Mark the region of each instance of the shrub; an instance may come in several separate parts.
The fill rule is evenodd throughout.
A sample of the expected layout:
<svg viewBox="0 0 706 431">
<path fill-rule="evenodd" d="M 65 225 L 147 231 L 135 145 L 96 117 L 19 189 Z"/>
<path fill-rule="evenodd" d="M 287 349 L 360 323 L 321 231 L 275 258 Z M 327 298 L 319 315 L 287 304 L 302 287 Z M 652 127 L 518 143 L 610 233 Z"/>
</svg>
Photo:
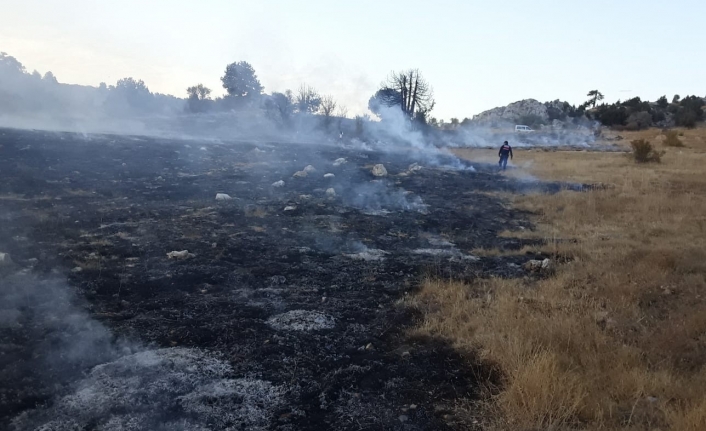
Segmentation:
<svg viewBox="0 0 706 431">
<path fill-rule="evenodd" d="M 677 112 L 674 117 L 676 125 L 689 128 L 694 128 L 698 119 L 697 114 L 693 111 L 683 107 L 681 107 Z"/>
<path fill-rule="evenodd" d="M 664 133 L 666 137 L 665 142 L 664 140 L 664 145 L 670 147 L 684 147 L 684 146 L 683 142 L 679 139 L 678 134 L 676 131 L 668 131 Z"/>
<path fill-rule="evenodd" d="M 661 162 L 661 153 L 655 151 L 651 144 L 647 141 L 643 139 L 638 139 L 631 142 L 633 153 L 634 160 L 638 163 L 656 162 L 657 163 Z"/>
<path fill-rule="evenodd" d="M 639 130 L 647 128 L 652 125 L 652 116 L 649 112 L 643 111 L 632 113 L 628 118 L 626 128 L 629 130 Z"/>
</svg>

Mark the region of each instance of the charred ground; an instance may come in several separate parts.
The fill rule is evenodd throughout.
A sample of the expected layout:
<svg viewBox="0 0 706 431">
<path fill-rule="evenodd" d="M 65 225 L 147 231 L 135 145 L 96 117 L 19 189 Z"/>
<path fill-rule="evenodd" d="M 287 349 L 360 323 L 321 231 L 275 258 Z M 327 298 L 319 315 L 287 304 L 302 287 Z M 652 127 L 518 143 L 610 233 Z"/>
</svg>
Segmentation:
<svg viewBox="0 0 706 431">
<path fill-rule="evenodd" d="M 18 428 L 38 425 L 57 398 L 71 393 L 94 365 L 121 357 L 115 348 L 94 349 L 73 358 L 50 347 L 86 333 L 66 323 L 48 324 L 41 311 L 53 307 L 52 279 L 68 285 L 70 305 L 109 330 L 102 344 L 113 346 L 120 340 L 130 340 L 136 350 L 183 348 L 200 350 L 228 365 L 228 378 L 252 378 L 278 386 L 281 404 L 252 401 L 264 411 L 262 421 L 221 423 L 212 418 L 196 419 L 198 414 L 168 400 L 144 420 L 146 429 L 156 429 L 155 424 L 181 419 L 216 429 L 243 426 L 265 429 L 453 429 L 445 410 L 456 398 L 476 393 L 475 366 L 438 341 L 407 339 L 405 329 L 416 317 L 395 302 L 413 290 L 425 273 L 466 280 L 488 275 L 521 276 L 525 256 L 474 257 L 469 251 L 478 248 L 520 249 L 522 242 L 497 236 L 502 230 L 532 229 L 525 215 L 507 207 L 489 191 L 525 191 L 531 188 L 559 189 L 559 184 L 523 183 L 498 175 L 491 166 L 468 167 L 453 157 L 416 151 L 392 152 L 333 145 L 180 141 L 141 137 L 67 134 L 0 129 L 0 252 L 10 252 L 17 272 L 0 280 L 3 290 L 21 297 L 29 276 L 34 285 L 9 319 L 0 320 L 0 428 L 24 412 Z M 296 330 L 287 319 L 299 313 L 308 317 L 302 324 L 321 328 Z M 86 421 L 88 429 L 117 429 L 98 417 Z M 370 167 L 383 162 L 390 175 L 384 178 L 373 177 Z M 317 170 L 302 178 L 291 177 L 309 164 Z M 167 252 L 188 251 L 186 259 L 168 259 Z M 214 201 L 216 193 L 228 193 L 232 200 Z M 101 413 L 125 415 L 125 406 Z M 421 170 L 408 169 L 413 162 L 422 166 Z M 285 186 L 272 187 L 280 179 Z"/>
</svg>

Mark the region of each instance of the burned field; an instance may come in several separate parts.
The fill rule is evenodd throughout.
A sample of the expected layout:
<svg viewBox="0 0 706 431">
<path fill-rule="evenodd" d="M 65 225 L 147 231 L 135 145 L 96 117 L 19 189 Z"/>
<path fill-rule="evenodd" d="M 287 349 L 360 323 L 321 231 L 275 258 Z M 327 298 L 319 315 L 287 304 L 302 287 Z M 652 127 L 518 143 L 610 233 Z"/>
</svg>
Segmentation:
<svg viewBox="0 0 706 431">
<path fill-rule="evenodd" d="M 405 330 L 417 316 L 396 303 L 429 274 L 468 280 L 481 276 L 522 276 L 526 256 L 473 257 L 473 248 L 520 249 L 522 241 L 498 237 L 499 231 L 531 228 L 526 215 L 509 209 L 489 191 L 525 191 L 529 187 L 560 188 L 559 184 L 526 184 L 497 175 L 492 166 L 469 166 L 452 157 L 431 151 L 383 151 L 344 145 L 203 142 L 149 138 L 0 130 L 0 252 L 9 253 L 14 263 L 0 277 L 0 427 L 14 429 L 279 429 L 452 429 L 454 420 L 447 415 L 456 398 L 476 394 L 475 366 L 437 340 L 407 339 Z M 375 164 L 384 164 L 389 175 L 377 178 L 370 172 Z"/>
</svg>

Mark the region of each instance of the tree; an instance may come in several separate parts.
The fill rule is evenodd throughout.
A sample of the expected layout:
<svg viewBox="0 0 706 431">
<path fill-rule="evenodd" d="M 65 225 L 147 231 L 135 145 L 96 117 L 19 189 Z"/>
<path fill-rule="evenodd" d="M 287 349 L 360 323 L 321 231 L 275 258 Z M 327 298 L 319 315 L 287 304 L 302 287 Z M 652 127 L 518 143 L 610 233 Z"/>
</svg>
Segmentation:
<svg viewBox="0 0 706 431">
<path fill-rule="evenodd" d="M 589 104 L 590 105 L 594 108 L 596 107 L 597 102 L 602 100 L 604 99 L 604 95 L 597 90 L 592 90 L 588 92 L 587 96 L 591 97 L 590 98 L 586 103 L 585 101 L 585 105 L 587 108 Z"/>
<path fill-rule="evenodd" d="M 13 74 L 20 75 L 25 73 L 25 67 L 17 60 L 13 57 L 4 52 L 0 52 L 0 74 Z"/>
<path fill-rule="evenodd" d="M 407 117 L 411 119 L 415 119 L 417 112 L 424 112 L 423 118 L 432 111 L 435 104 L 432 87 L 428 82 L 421 74 L 418 69 L 410 69 L 402 72 L 392 72 L 374 95 L 369 102 L 369 106 L 373 112 L 379 111 L 381 106 L 398 106 Z"/>
<path fill-rule="evenodd" d="M 328 128 L 331 122 L 332 117 L 337 105 L 333 97 L 329 95 L 326 95 L 321 98 L 320 110 L 320 114 L 324 117 L 323 122 L 325 128 Z"/>
<path fill-rule="evenodd" d="M 154 98 L 148 87 L 142 80 L 137 80 L 130 77 L 118 80 L 115 86 L 109 87 L 108 96 L 105 102 L 109 109 L 118 114 L 122 114 L 132 110 L 145 111 L 150 110 L 153 106 Z"/>
<path fill-rule="evenodd" d="M 369 110 L 381 118 L 382 116 L 383 107 L 400 106 L 402 105 L 401 93 L 395 89 L 389 88 L 381 88 L 369 99 L 368 106 Z"/>
<path fill-rule="evenodd" d="M 293 94 L 291 90 L 286 90 L 285 93 L 275 92 L 265 101 L 265 108 L 269 117 L 277 121 L 281 121 L 283 123 L 288 123 L 295 109 L 294 98 Z"/>
<path fill-rule="evenodd" d="M 452 127 L 454 128 L 458 127 L 460 123 L 458 118 L 451 118 L 450 121 Z"/>
<path fill-rule="evenodd" d="M 259 96 L 264 89 L 257 77 L 253 67 L 248 63 L 244 61 L 230 63 L 226 68 L 224 75 L 221 79 L 223 86 L 226 90 L 229 96 L 241 98 L 253 98 Z"/>
<path fill-rule="evenodd" d="M 55 84 L 59 82 L 58 81 L 51 71 L 47 71 L 43 77 L 43 80 L 47 82 Z"/>
<path fill-rule="evenodd" d="M 679 103 L 680 99 L 680 96 L 677 94 L 675 94 L 672 100 L 672 103 Z"/>
<path fill-rule="evenodd" d="M 197 86 L 188 87 L 186 91 L 188 96 L 187 103 L 187 109 L 191 112 L 202 112 L 206 111 L 207 105 L 210 98 L 211 90 L 202 84 L 195 85 Z"/>
<path fill-rule="evenodd" d="M 656 103 L 658 107 L 663 108 L 667 108 L 668 104 L 668 101 L 666 95 L 659 98 Z"/>
<path fill-rule="evenodd" d="M 206 87 L 202 84 L 198 84 L 198 85 L 187 88 L 188 99 L 202 100 L 206 100 L 210 99 L 210 95 L 212 90 Z"/>
<path fill-rule="evenodd" d="M 296 105 L 298 112 L 312 114 L 318 112 L 320 108 L 322 100 L 321 97 L 315 89 L 303 83 L 299 88 L 296 98 Z"/>
</svg>

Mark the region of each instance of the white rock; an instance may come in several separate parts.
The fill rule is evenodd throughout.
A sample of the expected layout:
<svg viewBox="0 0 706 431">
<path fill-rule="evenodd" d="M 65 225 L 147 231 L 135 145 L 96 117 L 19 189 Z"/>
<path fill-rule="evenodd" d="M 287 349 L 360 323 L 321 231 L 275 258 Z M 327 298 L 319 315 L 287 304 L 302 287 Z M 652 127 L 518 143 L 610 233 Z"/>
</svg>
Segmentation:
<svg viewBox="0 0 706 431">
<path fill-rule="evenodd" d="M 0 268 L 3 267 L 8 267 L 13 265 L 13 262 L 9 253 L 1 253 L 0 251 Z"/>
<path fill-rule="evenodd" d="M 307 165 L 304 169 L 303 171 L 309 173 L 311 173 L 316 172 L 316 168 L 311 165 Z"/>
<path fill-rule="evenodd" d="M 422 168 L 418 163 L 414 163 L 410 165 L 408 169 L 409 172 L 415 172 L 421 170 Z"/>
<path fill-rule="evenodd" d="M 172 251 L 166 254 L 169 259 L 175 259 L 179 260 L 186 259 L 195 256 L 187 251 L 189 250 L 184 250 L 180 251 Z"/>
<path fill-rule="evenodd" d="M 218 201 L 223 201 L 230 200 L 233 198 L 227 194 L 223 193 L 217 193 L 215 199 Z"/>
<path fill-rule="evenodd" d="M 284 208 L 284 211 L 292 211 L 296 210 L 297 207 L 293 205 L 289 205 Z"/>
<path fill-rule="evenodd" d="M 285 184 L 286 183 L 282 180 L 281 180 L 274 182 L 272 185 L 272 187 L 279 188 L 284 186 Z"/>
<path fill-rule="evenodd" d="M 305 171 L 298 171 L 293 174 L 293 177 L 297 178 L 301 178 L 309 176 L 307 175 L 309 174 Z"/>
<path fill-rule="evenodd" d="M 345 158 L 337 158 L 333 163 L 334 166 L 339 166 L 348 162 L 347 161 Z"/>
<path fill-rule="evenodd" d="M 388 173 L 386 169 L 383 164 L 376 164 L 372 169 L 372 174 L 377 177 L 383 177 L 388 175 Z"/>
<path fill-rule="evenodd" d="M 554 269 L 554 263 L 549 259 L 547 258 L 543 260 L 530 260 L 523 265 L 524 269 L 535 272 L 539 271 L 544 272 L 552 272 Z"/>
<path fill-rule="evenodd" d="M 332 173 L 326 173 L 324 176 L 324 178 L 333 178 L 336 176 Z"/>
<path fill-rule="evenodd" d="M 326 191 L 326 195 L 330 197 L 334 197 L 336 196 L 336 192 L 334 188 L 328 188 Z"/>
</svg>

